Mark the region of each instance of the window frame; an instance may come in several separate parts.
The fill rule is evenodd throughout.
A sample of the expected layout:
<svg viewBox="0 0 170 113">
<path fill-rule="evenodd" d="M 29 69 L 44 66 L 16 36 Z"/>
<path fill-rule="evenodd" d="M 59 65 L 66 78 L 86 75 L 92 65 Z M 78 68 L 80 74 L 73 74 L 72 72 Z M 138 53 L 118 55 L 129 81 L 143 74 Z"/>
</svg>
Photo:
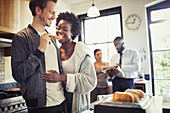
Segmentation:
<svg viewBox="0 0 170 113">
<path fill-rule="evenodd" d="M 96 17 L 88 17 L 86 12 L 86 14 L 78 15 L 79 20 L 80 18 L 81 26 L 83 26 L 82 30 L 83 28 L 83 31 L 78 38 L 78 41 L 82 41 L 84 44 L 85 42 L 85 37 L 84 40 L 82 40 L 82 35 L 86 36 L 85 35 L 84 26 L 84 21 L 90 19 L 101 17 L 110 15 L 119 14 L 120 14 L 120 23 L 121 27 L 120 25 L 121 31 L 121 37 L 123 37 L 123 32 L 122 17 L 122 10 L 121 6 L 116 7 L 103 10 L 100 10 L 100 16 Z M 93 43 L 96 44 L 102 44 L 107 43 L 105 42 L 103 43 Z"/>
<path fill-rule="evenodd" d="M 151 35 L 150 26 L 149 28 L 150 24 L 159 23 L 163 22 L 162 21 L 162 20 L 152 22 L 151 19 L 151 11 L 164 9 L 166 8 L 170 8 L 170 1 L 166 0 L 166 1 L 161 2 L 157 4 L 150 6 L 146 8 L 147 18 L 147 22 L 148 20 L 147 25 L 149 40 L 149 48 L 150 58 L 151 72 L 152 87 L 152 92 L 155 97 L 155 92 L 154 79 L 155 81 L 154 74 L 154 67 L 153 56 L 153 52 L 165 51 L 163 50 L 153 51 L 152 46 L 152 42 Z M 168 51 L 167 49 L 166 51 Z"/>
</svg>

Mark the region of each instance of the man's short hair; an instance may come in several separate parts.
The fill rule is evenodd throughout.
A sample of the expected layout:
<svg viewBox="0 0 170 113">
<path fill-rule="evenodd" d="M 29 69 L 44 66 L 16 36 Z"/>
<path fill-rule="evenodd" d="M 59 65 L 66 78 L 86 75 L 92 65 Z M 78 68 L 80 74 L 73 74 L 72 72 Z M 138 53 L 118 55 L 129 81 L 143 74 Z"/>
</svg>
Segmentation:
<svg viewBox="0 0 170 113">
<path fill-rule="evenodd" d="M 58 0 L 30 0 L 29 5 L 29 7 L 31 11 L 33 16 L 36 16 L 35 7 L 38 6 L 42 9 L 44 9 L 46 7 L 47 3 L 47 2 L 51 1 L 57 3 Z"/>
<path fill-rule="evenodd" d="M 123 41 L 123 37 L 118 36 L 118 37 L 115 38 L 114 41 Z"/>
</svg>

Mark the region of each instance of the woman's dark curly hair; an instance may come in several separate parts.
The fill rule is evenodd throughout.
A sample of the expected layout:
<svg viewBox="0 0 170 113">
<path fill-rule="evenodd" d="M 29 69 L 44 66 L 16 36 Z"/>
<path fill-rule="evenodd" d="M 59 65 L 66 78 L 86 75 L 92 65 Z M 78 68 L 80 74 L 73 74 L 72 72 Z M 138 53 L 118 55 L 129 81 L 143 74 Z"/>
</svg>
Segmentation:
<svg viewBox="0 0 170 113">
<path fill-rule="evenodd" d="M 60 13 L 57 18 L 56 21 L 56 26 L 57 26 L 60 20 L 65 20 L 72 24 L 71 33 L 72 31 L 73 37 L 72 35 L 72 39 L 73 41 L 76 37 L 76 36 L 80 35 L 81 30 L 80 26 L 80 22 L 78 18 L 78 17 L 75 16 L 75 14 L 67 12 L 62 12 L 64 13 Z"/>
</svg>

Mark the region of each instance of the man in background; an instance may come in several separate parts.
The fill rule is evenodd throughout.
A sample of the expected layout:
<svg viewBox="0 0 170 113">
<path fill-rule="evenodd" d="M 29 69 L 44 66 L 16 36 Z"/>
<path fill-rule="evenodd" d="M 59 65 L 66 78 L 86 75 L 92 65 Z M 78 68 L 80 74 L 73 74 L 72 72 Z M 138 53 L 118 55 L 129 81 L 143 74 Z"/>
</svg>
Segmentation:
<svg viewBox="0 0 170 113">
<path fill-rule="evenodd" d="M 132 49 L 125 47 L 123 38 L 121 37 L 116 37 L 113 42 L 114 42 L 115 47 L 118 53 L 113 55 L 111 58 L 110 65 L 117 66 L 115 65 L 119 66 L 122 70 L 125 76 L 126 77 L 115 76 L 113 80 L 112 79 L 113 87 L 113 94 L 116 91 L 122 91 L 122 92 L 129 88 L 132 89 L 134 89 L 135 84 L 134 81 L 134 77 L 135 79 L 138 75 L 138 71 L 140 70 L 141 64 L 140 58 L 139 56 L 139 52 L 137 50 L 133 49 Z"/>
<path fill-rule="evenodd" d="M 57 71 L 59 73 L 61 68 L 60 63 L 58 59 L 58 50 L 55 41 L 51 38 L 51 34 L 49 33 L 45 30 L 45 26 L 46 26 L 50 27 L 52 23 L 52 20 L 56 19 L 55 13 L 57 12 L 56 7 L 57 0 L 30 0 L 29 7 L 32 13 L 33 17 L 33 19 L 32 24 L 28 25 L 28 27 L 22 30 L 15 35 L 13 39 L 12 46 L 12 57 L 11 61 L 12 69 L 12 74 L 15 80 L 20 83 L 20 87 L 23 98 L 25 99 L 28 110 L 29 113 L 63 113 L 64 111 L 64 103 L 65 99 L 63 89 L 61 82 L 53 83 L 46 82 L 46 81 L 42 79 L 41 75 L 46 72 L 48 72 L 52 69 Z"/>
</svg>

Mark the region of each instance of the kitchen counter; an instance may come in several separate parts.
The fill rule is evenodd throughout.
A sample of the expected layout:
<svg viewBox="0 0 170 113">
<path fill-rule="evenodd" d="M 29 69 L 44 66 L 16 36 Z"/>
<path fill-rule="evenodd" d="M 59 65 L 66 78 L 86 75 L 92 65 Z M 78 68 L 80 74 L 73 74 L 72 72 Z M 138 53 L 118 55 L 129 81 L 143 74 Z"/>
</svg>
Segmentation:
<svg viewBox="0 0 170 113">
<path fill-rule="evenodd" d="M 162 97 L 160 96 L 153 96 L 152 98 L 152 102 L 149 108 L 150 109 L 146 109 L 145 113 L 162 113 Z M 94 107 L 97 102 L 90 104 L 88 107 L 82 110 L 75 112 L 76 113 L 94 113 L 93 108 L 94 110 Z M 91 109 L 93 110 L 90 110 Z"/>
<path fill-rule="evenodd" d="M 162 97 L 160 96 L 153 96 L 152 101 L 152 103 L 150 109 L 148 109 L 147 108 L 146 113 L 162 113 Z M 95 104 L 99 103 L 98 102 L 99 101 L 94 102 L 80 110 L 73 113 L 94 113 L 94 109 L 93 111 Z M 21 111 L 15 112 L 18 113 L 28 113 L 28 110 L 26 109 Z"/>
</svg>

